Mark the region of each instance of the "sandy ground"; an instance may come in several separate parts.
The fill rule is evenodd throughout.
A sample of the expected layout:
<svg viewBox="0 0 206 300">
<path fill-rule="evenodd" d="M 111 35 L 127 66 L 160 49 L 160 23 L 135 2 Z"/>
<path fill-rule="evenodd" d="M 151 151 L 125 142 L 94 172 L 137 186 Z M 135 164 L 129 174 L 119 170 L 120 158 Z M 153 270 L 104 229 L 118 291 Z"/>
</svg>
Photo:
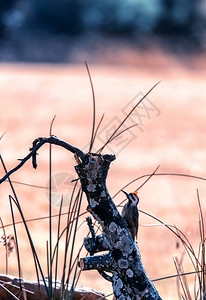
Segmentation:
<svg viewBox="0 0 206 300">
<path fill-rule="evenodd" d="M 158 173 L 177 173 L 195 175 L 206 178 L 205 164 L 206 160 L 205 119 L 206 107 L 205 80 L 206 72 L 200 64 L 183 65 L 171 57 L 157 58 L 152 60 L 145 56 L 142 62 L 140 58 L 133 66 L 90 65 L 96 96 L 96 118 L 98 122 L 104 112 L 104 118 L 94 146 L 95 151 L 99 148 L 144 93 L 160 80 L 161 82 L 127 120 L 125 126 L 138 124 L 104 149 L 104 153 L 115 153 L 117 157 L 111 167 L 108 179 L 108 187 L 112 196 L 131 180 L 151 173 L 159 166 Z M 16 166 L 19 158 L 26 156 L 33 140 L 39 136 L 49 136 L 49 128 L 52 118 L 57 115 L 53 126 L 53 134 L 86 151 L 90 139 L 92 123 L 92 96 L 86 68 L 82 65 L 0 65 L 0 135 L 7 131 L 0 143 L 2 156 L 8 169 Z M 174 224 L 186 234 L 197 252 L 199 240 L 197 190 L 198 188 L 204 212 L 206 208 L 205 202 L 206 192 L 204 180 L 176 176 L 163 175 L 152 177 L 139 191 L 140 199 L 139 208 L 152 214 L 169 224 Z M 184 246 L 177 247 L 178 238 L 163 226 L 147 226 L 158 223 L 141 212 L 140 219 L 139 245 L 143 262 L 149 277 L 153 279 L 176 274 L 173 259 L 176 255 L 180 258 Z M 15 188 L 23 209 L 26 219 L 34 218 L 48 215 L 48 198 L 45 191 L 48 181 L 48 146 L 44 146 L 39 152 L 37 170 L 32 169 L 30 161 L 10 178 L 14 181 L 40 186 L 39 188 L 14 183 Z M 73 186 L 68 179 L 76 178 L 73 156 L 65 150 L 53 146 L 53 179 L 56 184 L 56 194 L 69 195 Z M 46 271 L 46 240 L 48 240 L 48 221 L 43 220 L 28 223 L 42 264 Z M 34 265 L 28 242 L 22 225 L 17 225 L 23 274 L 26 279 L 35 279 Z M 106 294 L 111 293 L 111 284 L 100 277 L 96 271 L 89 271 L 81 274 L 79 285 L 100 289 Z M 11 218 L 8 195 L 12 193 L 7 182 L 0 187 L 0 211 L 4 224 L 11 224 Z M 154 282 L 163 299 L 177 299 L 176 278 Z M 77 250 L 82 243 L 83 238 L 87 233 L 87 226 L 85 222 L 79 227 L 76 245 Z M 9 274 L 17 275 L 16 255 L 12 253 L 9 259 Z M 147 177 L 136 181 L 125 190 L 132 191 L 139 187 Z M 5 258 L 4 248 L 0 247 L 3 262 L 0 267 L 0 272 L 5 273 Z M 193 271 L 192 265 L 185 258 L 185 271 Z M 57 218 L 53 220 L 53 241 L 56 237 Z M 114 199 L 116 205 L 123 200 L 123 195 L 119 194 Z M 58 198 L 54 198 L 53 213 L 58 213 L 59 206 L 55 204 Z M 82 212 L 86 210 L 87 200 L 83 198 Z M 11 226 L 6 228 L 7 234 L 14 232 Z M 16 220 L 20 220 L 19 213 L 15 210 Z M 193 277 L 189 276 L 192 291 Z M 60 247 L 62 252 L 65 244 L 61 242 Z M 1 176 L 5 173 L 1 167 L 0 172 Z M 62 277 L 60 267 L 58 277 Z M 67 211 L 66 202 L 63 211 Z M 62 222 L 62 227 L 66 221 L 66 217 Z M 85 220 L 84 215 L 79 224 Z M 84 250 L 80 256 L 85 255 Z"/>
</svg>

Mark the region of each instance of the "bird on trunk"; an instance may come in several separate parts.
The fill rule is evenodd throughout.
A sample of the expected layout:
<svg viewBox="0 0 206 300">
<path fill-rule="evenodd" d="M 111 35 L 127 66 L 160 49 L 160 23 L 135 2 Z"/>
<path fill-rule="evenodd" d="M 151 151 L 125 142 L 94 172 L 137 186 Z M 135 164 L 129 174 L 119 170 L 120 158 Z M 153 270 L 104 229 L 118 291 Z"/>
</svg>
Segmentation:
<svg viewBox="0 0 206 300">
<path fill-rule="evenodd" d="M 127 227 L 134 241 L 137 237 L 139 222 L 139 214 L 137 205 L 139 202 L 139 198 L 137 194 L 137 192 L 129 193 L 125 192 L 127 191 L 122 190 L 122 191 L 126 196 L 128 200 L 126 204 L 124 206 L 121 214 L 124 220 L 126 221 Z"/>
</svg>

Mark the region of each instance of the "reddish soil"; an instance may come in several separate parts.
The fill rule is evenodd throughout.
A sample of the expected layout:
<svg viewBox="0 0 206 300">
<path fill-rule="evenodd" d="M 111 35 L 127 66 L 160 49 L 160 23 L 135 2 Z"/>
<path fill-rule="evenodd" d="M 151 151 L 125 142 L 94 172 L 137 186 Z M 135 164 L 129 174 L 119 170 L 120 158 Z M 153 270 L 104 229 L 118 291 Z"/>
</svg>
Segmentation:
<svg viewBox="0 0 206 300">
<path fill-rule="evenodd" d="M 94 148 L 98 149 L 137 101 L 141 95 L 145 93 L 157 82 L 161 82 L 127 120 L 126 127 L 139 123 L 103 150 L 105 154 L 113 152 L 117 155 L 116 161 L 112 164 L 108 178 L 108 189 L 112 196 L 133 179 L 151 173 L 160 165 L 157 173 L 177 173 L 194 175 L 206 178 L 206 140 L 204 134 L 206 126 L 206 107 L 205 80 L 206 72 L 197 59 L 183 64 L 171 57 L 170 58 L 157 56 L 152 59 L 146 56 L 137 58 L 134 64 L 117 66 L 105 65 L 90 65 L 96 96 L 96 118 L 98 123 L 103 113 L 105 114 Z M 7 131 L 1 141 L 1 153 L 8 170 L 18 163 L 17 159 L 22 158 L 27 155 L 33 140 L 40 136 L 48 136 L 51 119 L 56 115 L 52 133 L 82 149 L 88 145 L 90 139 L 92 123 L 92 95 L 87 73 L 84 65 L 1 65 L 0 67 L 0 135 Z M 162 175 L 153 177 L 139 190 L 140 200 L 139 208 L 152 214 L 169 224 L 174 224 L 186 234 L 194 247 L 198 251 L 199 236 L 197 190 L 198 188 L 204 213 L 206 209 L 205 199 L 206 197 L 205 180 L 176 176 Z M 147 226 L 153 224 L 158 224 L 155 220 L 141 213 L 140 217 L 139 244 L 143 262 L 149 277 L 153 279 L 176 274 L 173 257 L 180 257 L 183 251 L 183 245 L 177 246 L 178 238 L 163 226 Z M 44 188 L 32 187 L 14 183 L 16 191 L 27 219 L 48 215 L 48 198 Z M 37 170 L 32 169 L 31 161 L 10 177 L 14 181 L 45 187 L 48 181 L 48 146 L 44 146 L 39 152 Z M 53 146 L 53 174 L 66 173 L 65 178 L 76 178 L 72 154 Z M 29 227 L 36 245 L 41 262 L 46 270 L 46 240 L 48 240 L 48 222 L 42 220 L 29 223 Z M 28 242 L 22 225 L 18 225 L 18 231 L 22 268 L 25 279 L 35 280 L 34 264 Z M 101 290 L 106 294 L 111 293 L 111 284 L 107 282 L 95 271 L 81 273 L 79 284 Z M 7 182 L 0 187 L 0 209 L 2 219 L 5 225 L 11 223 L 11 216 L 8 197 L 11 191 Z M 176 278 L 154 282 L 163 299 L 177 299 Z M 87 227 L 84 222 L 79 229 L 76 245 L 78 249 L 87 233 Z M 12 253 L 9 258 L 9 274 L 17 276 L 16 256 Z M 58 184 L 57 194 L 69 193 L 73 187 L 70 183 L 65 187 Z M 142 184 L 146 176 L 124 189 L 132 191 Z M 193 271 L 192 265 L 185 257 L 184 271 Z M 124 199 L 123 195 L 119 194 L 113 199 L 117 205 Z M 53 241 L 56 237 L 56 229 L 57 219 L 54 219 Z M 0 247 L 1 261 L 5 260 L 4 248 Z M 5 273 L 5 264 L 1 262 L 0 272 Z M 7 234 L 13 233 L 13 227 L 6 227 Z M 86 209 L 86 200 L 83 198 L 82 212 Z M 58 206 L 53 205 L 53 214 L 58 213 Z M 20 220 L 19 213 L 15 210 L 16 220 Z M 192 291 L 194 277 L 190 276 L 191 286 Z M 59 244 L 63 252 L 64 242 Z M 1 168 L 0 177 L 5 173 Z M 85 219 L 84 215 L 79 224 Z M 84 250 L 80 256 L 85 255 Z M 63 209 L 66 213 L 67 206 Z M 66 223 L 66 217 L 62 224 Z"/>
</svg>

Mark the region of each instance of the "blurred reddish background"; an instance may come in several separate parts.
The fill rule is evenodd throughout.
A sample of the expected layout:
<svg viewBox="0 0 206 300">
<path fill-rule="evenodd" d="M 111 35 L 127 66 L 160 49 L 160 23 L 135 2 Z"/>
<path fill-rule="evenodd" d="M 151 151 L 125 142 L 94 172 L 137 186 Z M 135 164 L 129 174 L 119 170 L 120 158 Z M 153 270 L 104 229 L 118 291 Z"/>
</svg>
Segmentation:
<svg viewBox="0 0 206 300">
<path fill-rule="evenodd" d="M 106 147 L 103 153 L 114 153 L 117 158 L 112 164 L 108 177 L 107 184 L 112 197 L 132 179 L 140 178 L 125 189 L 129 192 L 138 188 L 159 165 L 157 173 L 166 175 L 153 176 L 139 191 L 140 200 L 139 208 L 152 214 L 169 224 L 175 225 L 185 233 L 198 253 L 199 238 L 199 214 L 197 196 L 198 188 L 204 213 L 206 208 L 205 178 L 206 144 L 204 136 L 206 126 L 205 115 L 205 80 L 206 76 L 205 41 L 205 21 L 206 9 L 205 0 L 197 1 L 159 0 L 151 2 L 143 0 L 112 2 L 106 1 L 97 2 L 76 0 L 55 1 L 41 0 L 9 0 L 0 3 L 0 136 L 6 132 L 0 142 L 0 151 L 8 170 L 19 164 L 17 160 L 26 156 L 35 138 L 49 135 L 49 128 L 54 115 L 53 134 L 85 151 L 88 150 L 92 127 L 92 96 L 90 84 L 84 61 L 88 63 L 94 85 L 96 98 L 96 125 L 104 113 L 104 118 L 97 136 L 93 151 L 98 150 L 141 97 L 157 83 L 161 81 L 128 119 L 123 128 L 138 124 Z M 173 257 L 180 257 L 184 251 L 176 236 L 163 226 L 152 226 L 158 222 L 140 212 L 139 245 L 143 262 L 149 277 L 155 279 L 176 274 Z M 48 159 L 48 145 L 44 145 L 39 151 L 37 171 L 33 169 L 30 160 L 11 177 L 27 220 L 48 216 L 48 196 L 47 191 L 49 174 Z M 65 198 L 64 213 L 68 208 L 68 203 L 73 186 L 72 179 L 76 177 L 74 166 L 75 162 L 71 153 L 59 147 L 52 147 L 53 214 L 58 214 L 59 208 L 58 203 L 63 193 Z M 42 264 L 46 272 L 46 241 L 49 237 L 48 230 L 48 219 L 28 223 Z M 18 224 L 18 233 L 23 274 L 26 279 L 35 279 L 34 263 L 23 225 Z M 107 282 L 95 271 L 81 273 L 79 285 L 101 289 L 106 295 L 112 292 L 111 284 Z M 5 225 L 12 224 L 9 202 L 10 188 L 6 181 L 0 187 L 0 215 Z M 163 299 L 177 299 L 176 278 L 172 278 L 154 282 Z M 88 231 L 84 214 L 79 223 L 75 252 L 79 249 Z M 18 276 L 16 256 L 13 252 L 9 258 L 9 274 Z M 0 247 L 1 261 L 0 272 L 5 273 L 5 249 Z M 191 263 L 185 256 L 184 267 L 186 272 L 194 271 Z M 53 218 L 53 242 L 57 234 L 57 218 Z M 121 193 L 114 197 L 115 204 L 119 204 L 124 198 Z M 189 275 L 188 279 L 192 292 L 194 283 L 194 275 Z M 198 179 L 168 174 L 195 175 L 202 178 Z M 84 197 L 81 212 L 86 212 L 87 201 Z M 13 233 L 13 227 L 9 225 L 6 229 L 7 234 Z M 15 221 L 22 220 L 15 209 Z M 60 247 L 63 254 L 65 243 L 61 242 Z M 0 167 L 0 178 L 5 174 Z M 61 267 L 57 278 L 61 279 Z M 65 218 L 61 228 L 67 223 Z M 81 256 L 87 255 L 83 249 Z"/>
<path fill-rule="evenodd" d="M 155 88 L 129 118 L 125 124 L 127 127 L 136 122 L 140 125 L 131 129 L 104 149 L 104 153 L 115 153 L 117 158 L 111 165 L 107 183 L 112 196 L 131 180 L 151 173 L 160 165 L 157 173 L 179 173 L 206 177 L 204 162 L 206 161 L 204 131 L 205 127 L 205 97 L 204 93 L 205 69 L 200 66 L 200 61 L 193 61 L 190 66 L 183 64 L 172 56 L 168 58 L 160 54 L 147 61 L 147 56 L 136 53 L 133 65 L 89 65 L 96 94 L 96 121 L 100 120 L 103 113 L 105 114 L 94 148 L 98 149 L 139 97 L 144 94 L 156 83 L 161 80 L 160 84 Z M 1 153 L 8 170 L 18 163 L 17 159 L 26 156 L 34 139 L 41 136 L 48 136 L 51 119 L 56 115 L 53 127 L 53 134 L 66 141 L 86 151 L 90 139 L 92 123 L 92 98 L 90 84 L 84 63 L 77 65 L 15 65 L 1 64 L 0 69 L 0 93 L 1 111 L 0 122 L 1 134 L 6 133 L 1 141 Z M 197 250 L 199 240 L 197 190 L 198 188 L 203 208 L 205 210 L 205 180 L 166 175 L 152 177 L 139 191 L 140 199 L 139 208 L 155 215 L 166 223 L 175 225 L 183 231 Z M 139 245 L 143 261 L 149 277 L 153 279 L 176 274 L 173 259 L 174 255 L 180 257 L 183 251 L 183 246 L 177 247 L 178 238 L 163 226 L 147 226 L 158 222 L 141 213 L 140 222 Z M 37 171 L 33 169 L 30 160 L 18 171 L 10 177 L 13 181 L 35 185 L 40 187 L 32 187 L 14 183 L 15 188 L 24 212 L 26 219 L 34 218 L 48 215 L 48 199 L 45 188 L 48 183 L 48 146 L 44 145 L 39 151 Z M 53 147 L 53 180 L 64 172 L 63 179 L 76 178 L 72 154 L 58 147 Z M 48 220 L 28 223 L 42 263 L 46 268 L 46 246 L 45 242 L 48 238 Z M 34 266 L 27 239 L 22 225 L 18 225 L 23 274 L 26 279 L 35 279 Z M 81 273 L 79 284 L 103 290 L 108 295 L 111 291 L 111 284 L 107 282 L 95 271 Z M 8 183 L 2 183 L 0 191 L 1 216 L 5 224 L 11 223 L 11 217 L 8 198 L 11 191 Z M 177 298 L 176 279 L 166 279 L 154 283 L 163 298 L 172 299 Z M 66 186 L 56 182 L 56 194 L 70 194 L 73 185 L 67 181 Z M 88 227 L 84 224 L 78 229 L 77 250 L 82 243 Z M 9 259 L 9 274 L 17 275 L 16 257 L 13 253 Z M 142 184 L 146 176 L 125 189 L 132 192 Z M 185 271 L 193 271 L 192 265 L 185 259 Z M 123 200 L 124 196 L 120 194 L 114 198 L 116 205 Z M 52 209 L 54 214 L 58 213 L 59 207 L 54 203 Z M 54 219 L 54 238 L 55 240 L 57 219 Z M 85 197 L 82 206 L 84 212 L 87 205 Z M 0 272 L 5 273 L 5 266 L 2 262 Z M 12 227 L 6 228 L 8 234 L 13 232 Z M 15 211 L 16 220 L 20 220 L 20 215 Z M 1 177 L 5 173 L 1 167 Z M 3 247 L 0 254 L 4 257 Z M 81 256 L 86 255 L 84 250 Z M 64 211 L 68 210 L 66 205 Z"/>
</svg>

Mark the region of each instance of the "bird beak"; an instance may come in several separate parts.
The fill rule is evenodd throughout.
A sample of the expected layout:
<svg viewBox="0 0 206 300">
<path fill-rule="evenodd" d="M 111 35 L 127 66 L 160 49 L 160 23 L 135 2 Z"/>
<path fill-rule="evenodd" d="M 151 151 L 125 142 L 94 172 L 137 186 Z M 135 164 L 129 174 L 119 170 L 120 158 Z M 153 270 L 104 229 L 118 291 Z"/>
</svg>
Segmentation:
<svg viewBox="0 0 206 300">
<path fill-rule="evenodd" d="M 128 193 L 126 191 L 122 190 L 121 191 L 128 197 Z"/>
</svg>

